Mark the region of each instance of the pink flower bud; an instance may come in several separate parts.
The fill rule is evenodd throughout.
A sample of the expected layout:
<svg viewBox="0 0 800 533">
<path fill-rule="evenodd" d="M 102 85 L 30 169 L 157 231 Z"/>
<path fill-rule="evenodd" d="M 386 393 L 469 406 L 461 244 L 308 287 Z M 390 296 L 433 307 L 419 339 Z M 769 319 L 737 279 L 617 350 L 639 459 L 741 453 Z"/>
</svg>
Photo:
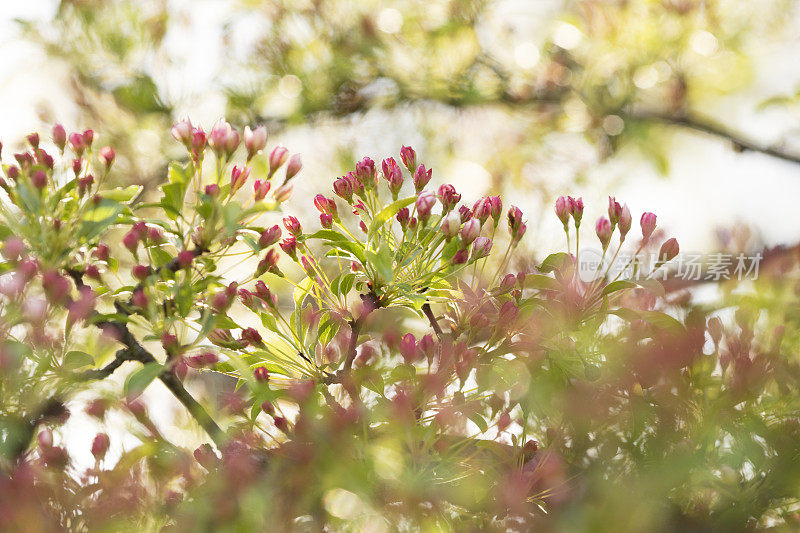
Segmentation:
<svg viewBox="0 0 800 533">
<path fill-rule="evenodd" d="M 466 263 L 469 258 L 469 252 L 467 248 L 462 248 L 456 252 L 456 253 L 453 257 L 452 262 L 454 265 L 458 265 Z"/>
<path fill-rule="evenodd" d="M 264 199 L 268 193 L 271 187 L 270 182 L 265 180 L 256 180 L 254 183 L 254 196 L 256 201 L 260 201 Z"/>
<path fill-rule="evenodd" d="M 162 346 L 167 353 L 170 354 L 177 352 L 180 348 L 179 342 L 176 336 L 166 332 L 161 335 L 161 342 Z"/>
<path fill-rule="evenodd" d="M 410 217 L 410 213 L 409 209 L 404 207 L 399 210 L 396 216 L 397 221 L 400 223 L 401 227 L 405 229 L 409 223 Z M 460 228 L 460 223 L 459 226 Z"/>
<path fill-rule="evenodd" d="M 285 180 L 286 182 L 296 176 L 302 168 L 302 159 L 300 154 L 293 154 L 289 159 L 286 167 Z"/>
<path fill-rule="evenodd" d="M 404 335 L 398 346 L 399 351 L 406 363 L 411 364 L 418 359 L 417 342 L 415 336 L 409 332 L 408 334 Z"/>
<path fill-rule="evenodd" d="M 513 322 L 513 320 L 517 317 L 518 313 L 518 308 L 516 304 L 511 301 L 506 301 L 501 307 L 498 314 L 498 325 L 507 325 Z"/>
<path fill-rule="evenodd" d="M 267 368 L 263 366 L 258 366 L 260 367 L 255 368 L 254 373 L 255 380 L 258 382 L 264 383 L 268 382 L 270 377 Z"/>
<path fill-rule="evenodd" d="M 237 191 L 244 185 L 248 178 L 251 172 L 250 168 L 245 166 L 241 168 L 235 165 L 234 165 L 231 172 L 231 190 L 230 194 L 233 195 Z"/>
<path fill-rule="evenodd" d="M 208 143 L 217 157 L 221 159 L 230 155 L 234 150 L 229 150 L 229 141 L 232 145 L 233 140 L 238 147 L 238 133 L 236 133 L 228 122 L 220 120 L 214 124 L 208 136 Z M 235 139 L 233 137 L 235 133 Z"/>
<path fill-rule="evenodd" d="M 268 132 L 264 126 L 256 127 L 254 131 L 247 125 L 244 130 L 244 142 L 248 155 L 247 157 L 248 161 L 266 147 Z"/>
<path fill-rule="evenodd" d="M 473 242 L 480 235 L 481 229 L 481 224 L 478 220 L 473 218 L 469 220 L 465 223 L 461 229 L 460 235 L 463 242 L 464 246 L 467 246 Z"/>
<path fill-rule="evenodd" d="M 424 165 L 419 165 L 419 166 L 414 173 L 413 182 L 415 187 L 416 193 L 420 193 L 428 183 L 430 181 L 432 174 L 432 169 L 427 171 Z"/>
<path fill-rule="evenodd" d="M 74 153 L 76 153 L 79 157 L 82 156 L 86 148 L 83 136 L 79 133 L 73 133 L 69 135 L 69 143 L 70 147 Z"/>
<path fill-rule="evenodd" d="M 93 252 L 93 256 L 99 260 L 107 262 L 108 261 L 110 249 L 108 245 L 104 243 L 99 243 Z"/>
<path fill-rule="evenodd" d="M 63 152 L 66 144 L 67 137 L 65 129 L 62 124 L 57 124 L 53 127 L 52 134 L 52 139 L 55 145 L 58 147 L 61 152 Z"/>
<path fill-rule="evenodd" d="M 491 216 L 494 222 L 494 225 L 497 226 L 502 213 L 502 201 L 499 195 L 489 197 L 491 204 Z"/>
<path fill-rule="evenodd" d="M 643 241 L 648 242 L 656 227 L 657 218 L 656 215 L 650 212 L 646 212 L 641 215 L 640 223 L 642 231 Z"/>
<path fill-rule="evenodd" d="M 84 274 L 91 279 L 99 281 L 101 280 L 100 272 L 97 266 L 93 265 L 87 265 L 84 270 Z"/>
<path fill-rule="evenodd" d="M 302 234 L 302 227 L 299 221 L 296 217 L 292 216 L 288 216 L 283 218 L 283 224 L 284 226 L 290 234 L 296 237 Z"/>
<path fill-rule="evenodd" d="M 670 238 L 662 244 L 659 253 L 659 261 L 666 262 L 671 260 L 677 256 L 679 252 L 679 246 L 678 241 L 674 238 Z"/>
<path fill-rule="evenodd" d="M 274 191 L 273 195 L 275 199 L 278 203 L 282 203 L 286 201 L 291 197 L 293 189 L 293 183 L 286 183 Z"/>
<path fill-rule="evenodd" d="M 231 303 L 229 296 L 226 292 L 217 292 L 212 296 L 211 306 L 216 312 L 221 313 L 225 312 L 227 310 Z"/>
<path fill-rule="evenodd" d="M 477 218 L 482 224 L 491 216 L 491 211 L 492 209 L 491 200 L 487 197 L 480 199 L 476 201 L 473 207 L 472 214 L 473 218 Z"/>
<path fill-rule="evenodd" d="M 115 158 L 115 152 L 113 148 L 109 146 L 104 146 L 106 147 L 101 148 L 99 156 L 100 161 L 108 168 L 111 166 Z"/>
<path fill-rule="evenodd" d="M 461 225 L 460 216 L 456 212 L 451 212 L 444 220 L 441 227 L 442 232 L 445 236 L 448 241 L 460 231 Z"/>
<path fill-rule="evenodd" d="M 149 276 L 151 271 L 150 267 L 142 264 L 136 264 L 132 269 L 132 274 L 134 278 L 140 281 L 145 280 Z"/>
<path fill-rule="evenodd" d="M 323 214 L 320 214 L 320 223 L 321 225 L 324 229 L 328 229 L 332 228 L 333 224 L 333 216 L 329 214 L 325 213 L 321 213 Z"/>
<path fill-rule="evenodd" d="M 259 247 L 263 249 L 268 247 L 278 242 L 281 235 L 281 231 L 279 225 L 275 225 L 272 227 L 264 230 L 261 234 L 258 241 Z"/>
<path fill-rule="evenodd" d="M 377 184 L 377 174 L 374 161 L 370 157 L 366 157 L 357 163 L 356 163 L 354 175 L 361 191 L 373 189 Z M 356 192 L 356 188 L 354 186 L 354 192 Z"/>
<path fill-rule="evenodd" d="M 189 268 L 192 264 L 195 257 L 195 255 L 192 251 L 188 250 L 184 250 L 178 253 L 177 260 L 178 264 L 180 268 L 185 269 Z"/>
<path fill-rule="evenodd" d="M 93 130 L 90 129 L 86 129 L 82 134 L 83 139 L 86 146 L 89 147 L 92 145 L 94 138 L 94 134 Z"/>
<path fill-rule="evenodd" d="M 622 206 L 616 201 L 614 197 L 608 196 L 608 213 L 610 222 L 613 227 L 618 223 L 619 219 L 622 214 Z"/>
<path fill-rule="evenodd" d="M 473 246 L 472 257 L 473 260 L 477 260 L 486 257 L 490 254 L 492 247 L 492 242 L 489 238 L 485 237 L 477 237 L 474 242 Z"/>
<path fill-rule="evenodd" d="M 193 131 L 194 129 L 189 119 L 187 118 L 175 124 L 171 129 L 171 133 L 174 138 L 188 147 L 192 140 L 193 136 Z"/>
<path fill-rule="evenodd" d="M 267 272 L 282 276 L 281 272 L 277 266 L 278 260 L 278 253 L 272 248 L 270 248 L 265 255 L 265 256 L 259 263 L 256 270 L 256 276 L 260 276 Z"/>
<path fill-rule="evenodd" d="M 624 204 L 619 218 L 618 225 L 620 232 L 620 238 L 622 243 L 631 228 L 632 223 L 632 219 L 630 211 L 627 205 L 628 204 Z"/>
<path fill-rule="evenodd" d="M 70 290 L 70 284 L 68 279 L 54 270 L 50 270 L 43 273 L 42 280 L 42 286 L 47 297 L 50 302 L 56 304 L 63 304 L 66 300 Z"/>
<path fill-rule="evenodd" d="M 406 146 L 402 146 L 400 151 L 401 157 L 402 162 L 409 172 L 414 172 L 416 165 L 416 154 L 412 147 Z"/>
<path fill-rule="evenodd" d="M 269 177 L 272 177 L 277 170 L 285 163 L 288 157 L 288 151 L 285 147 L 278 145 L 273 149 L 268 158 L 269 168 Z"/>
<path fill-rule="evenodd" d="M 517 244 L 524 234 L 526 229 L 526 227 L 522 220 L 523 214 L 519 207 L 511 206 L 508 211 L 507 215 L 509 232 L 513 243 Z"/>
<path fill-rule="evenodd" d="M 429 191 L 424 191 L 417 196 L 416 207 L 419 219 L 424 223 L 430 217 L 432 209 L 436 202 L 436 198 L 434 194 Z"/>
<path fill-rule="evenodd" d="M 353 189 L 352 185 L 350 181 L 344 178 L 339 178 L 333 182 L 333 189 L 335 194 L 349 203 L 352 203 Z"/>
<path fill-rule="evenodd" d="M 9 237 L 4 241 L 2 249 L 2 254 L 9 262 L 16 263 L 21 258 L 24 253 L 26 248 L 24 243 L 20 237 Z"/>
<path fill-rule="evenodd" d="M 89 402 L 85 409 L 86 414 L 99 420 L 103 420 L 107 411 L 109 406 L 107 400 L 97 398 Z"/>
<path fill-rule="evenodd" d="M 7 171 L 7 175 L 10 179 L 15 181 L 18 179 L 19 175 L 19 168 L 13 165 L 12 165 L 8 167 Z"/>
<path fill-rule="evenodd" d="M 566 230 L 569 222 L 570 216 L 570 208 L 568 199 L 564 196 L 560 196 L 556 201 L 555 206 L 555 211 L 558 218 Z"/>
<path fill-rule="evenodd" d="M 136 255 L 138 245 L 140 241 L 140 238 L 137 232 L 131 230 L 123 236 L 122 241 L 123 245 L 133 254 Z"/>
<path fill-rule="evenodd" d="M 443 213 L 448 213 L 455 207 L 462 197 L 451 184 L 443 184 L 438 190 L 438 195 L 443 207 Z"/>
<path fill-rule="evenodd" d="M 35 170 L 31 176 L 31 181 L 35 188 L 40 189 L 40 190 L 46 187 L 47 183 L 47 174 L 42 170 Z"/>
<path fill-rule="evenodd" d="M 95 459 L 100 460 L 105 456 L 110 446 L 110 439 L 108 435 L 104 433 L 98 433 L 94 439 L 91 448 L 91 452 Z"/>
<path fill-rule="evenodd" d="M 243 330 L 240 337 L 240 340 L 248 345 L 259 345 L 263 343 L 262 338 L 260 334 L 252 327 L 248 327 Z"/>
<path fill-rule="evenodd" d="M 573 217 L 576 229 L 580 226 L 584 210 L 584 204 L 581 198 L 575 199 L 570 196 L 568 200 L 570 208 L 570 213 Z"/>
<path fill-rule="evenodd" d="M 297 260 L 296 253 L 297 243 L 294 236 L 289 236 L 280 242 L 280 246 L 282 250 L 294 260 Z"/>
<path fill-rule="evenodd" d="M 606 250 L 610 241 L 613 231 L 612 226 L 609 220 L 604 217 L 600 217 L 597 222 L 595 228 L 597 236 L 601 243 L 601 245 L 604 251 Z"/>
<path fill-rule="evenodd" d="M 26 139 L 29 143 L 34 149 L 38 148 L 39 144 L 39 137 L 38 133 L 35 133 L 28 135 Z"/>
<path fill-rule="evenodd" d="M 209 471 L 212 471 L 216 466 L 219 459 L 213 449 L 209 444 L 203 444 L 193 451 L 193 455 L 196 461 L 204 468 Z"/>
<path fill-rule="evenodd" d="M 52 431 L 49 427 L 40 431 L 37 436 L 37 439 L 39 447 L 45 450 L 53 446 L 53 436 Z"/>
<path fill-rule="evenodd" d="M 148 299 L 143 290 L 139 289 L 134 291 L 132 296 L 131 301 L 133 305 L 141 309 L 146 309 L 148 306 Z"/>
</svg>

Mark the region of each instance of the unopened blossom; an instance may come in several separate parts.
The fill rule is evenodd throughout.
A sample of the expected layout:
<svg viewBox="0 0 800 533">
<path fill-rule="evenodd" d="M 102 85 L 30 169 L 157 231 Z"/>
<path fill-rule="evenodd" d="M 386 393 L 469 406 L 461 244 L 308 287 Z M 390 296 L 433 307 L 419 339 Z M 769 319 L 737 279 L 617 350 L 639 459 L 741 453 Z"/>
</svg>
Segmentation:
<svg viewBox="0 0 800 533">
<path fill-rule="evenodd" d="M 63 153 L 66 143 L 67 137 L 65 128 L 61 124 L 57 124 L 53 127 L 52 134 L 52 139 L 54 143 L 59 149 Z"/>
<path fill-rule="evenodd" d="M 371 158 L 366 157 L 356 163 L 354 177 L 355 175 L 356 180 L 363 188 L 363 190 L 373 190 L 377 184 L 377 173 L 375 163 Z"/>
<path fill-rule="evenodd" d="M 473 218 L 469 220 L 465 223 L 461 229 L 460 234 L 462 240 L 465 246 L 469 245 L 480 235 L 481 229 L 481 224 L 478 220 Z"/>
<path fill-rule="evenodd" d="M 194 129 L 189 119 L 188 118 L 174 124 L 170 131 L 173 138 L 182 143 L 188 147 L 191 143 Z"/>
<path fill-rule="evenodd" d="M 425 222 L 430 217 L 432 209 L 436 202 L 436 197 L 429 191 L 424 191 L 417 196 L 416 204 L 416 208 L 420 221 Z"/>
<path fill-rule="evenodd" d="M 574 224 L 577 229 L 580 226 L 584 210 L 584 204 L 582 198 L 574 199 L 571 195 L 568 199 L 570 209 L 570 213 L 574 220 Z"/>
<path fill-rule="evenodd" d="M 300 154 L 293 154 L 289 159 L 286 168 L 285 177 L 286 182 L 291 179 L 298 174 L 302 167 L 302 159 Z"/>
<path fill-rule="evenodd" d="M 597 222 L 595 228 L 596 234 L 601 243 L 602 249 L 605 251 L 607 248 L 611 238 L 613 231 L 612 226 L 609 220 L 604 217 L 600 217 Z"/>
<path fill-rule="evenodd" d="M 399 344 L 398 348 L 402 356 L 406 363 L 412 363 L 418 358 L 417 343 L 415 336 L 409 332 L 408 334 L 404 335 Z"/>
<path fill-rule="evenodd" d="M 492 211 L 492 206 L 491 201 L 487 196 L 476 201 L 474 205 L 473 204 L 472 215 L 473 217 L 479 219 L 482 225 L 491 215 Z"/>
<path fill-rule="evenodd" d="M 91 452 L 95 459 L 100 460 L 105 456 L 110 446 L 110 439 L 108 435 L 104 433 L 98 433 L 95 437 L 92 443 Z"/>
<path fill-rule="evenodd" d="M 291 182 L 282 185 L 274 191 L 273 196 L 276 202 L 281 203 L 285 202 L 291 197 L 293 189 L 293 185 Z"/>
<path fill-rule="evenodd" d="M 556 200 L 555 205 L 555 212 L 558 218 L 566 230 L 569 222 L 570 216 L 570 206 L 567 197 L 561 196 Z"/>
<path fill-rule="evenodd" d="M 109 146 L 106 146 L 101 148 L 99 155 L 100 161 L 108 168 L 111 166 L 115 158 L 115 152 L 113 148 Z"/>
<path fill-rule="evenodd" d="M 291 235 L 297 236 L 302 234 L 302 227 L 299 221 L 296 217 L 292 216 L 284 217 L 282 221 L 284 226 Z"/>
<path fill-rule="evenodd" d="M 321 225 L 324 229 L 328 229 L 332 228 L 333 224 L 333 216 L 327 213 L 323 213 L 319 216 Z"/>
<path fill-rule="evenodd" d="M 473 244 L 472 259 L 477 260 L 486 257 L 490 254 L 492 247 L 492 242 L 489 238 L 485 237 L 477 237 Z"/>
<path fill-rule="evenodd" d="M 296 256 L 297 242 L 294 236 L 290 236 L 280 241 L 280 246 L 283 251 L 293 259 L 296 260 Z"/>
<path fill-rule="evenodd" d="M 443 207 L 443 213 L 448 213 L 457 205 L 461 198 L 461 195 L 456 190 L 454 186 L 450 184 L 443 184 L 438 190 L 438 195 Z"/>
<path fill-rule="evenodd" d="M 657 219 L 656 215 L 650 212 L 646 212 L 642 214 L 640 221 L 642 232 L 643 241 L 648 242 L 656 227 Z"/>
<path fill-rule="evenodd" d="M 275 225 L 270 228 L 265 229 L 260 235 L 258 242 L 260 248 L 266 248 L 278 242 L 281 236 L 281 228 L 277 225 Z"/>
<path fill-rule="evenodd" d="M 413 182 L 417 193 L 420 193 L 428 183 L 430 181 L 432 174 L 432 169 L 428 169 L 426 170 L 425 166 L 421 163 L 414 173 L 413 178 Z"/>
<path fill-rule="evenodd" d="M 333 189 L 335 194 L 347 202 L 352 204 L 353 192 L 353 188 L 350 180 L 343 178 L 339 178 L 333 182 Z"/>
<path fill-rule="evenodd" d="M 632 217 L 629 209 L 627 205 L 628 204 L 624 204 L 619 218 L 618 225 L 620 232 L 620 238 L 621 242 L 623 242 L 632 225 Z"/>
<path fill-rule="evenodd" d="M 401 159 L 403 163 L 403 165 L 407 168 L 409 172 L 414 172 L 416 168 L 416 154 L 413 148 L 409 146 L 402 146 L 400 152 Z"/>
<path fill-rule="evenodd" d="M 659 253 L 659 260 L 665 262 L 670 261 L 678 255 L 679 251 L 679 246 L 678 241 L 674 238 L 670 238 L 662 244 Z"/>
<path fill-rule="evenodd" d="M 446 216 L 441 226 L 441 230 L 445 237 L 448 241 L 460 231 L 461 225 L 460 216 L 456 212 L 452 212 Z"/>
<path fill-rule="evenodd" d="M 265 148 L 267 141 L 268 134 L 267 129 L 263 126 L 258 126 L 253 131 L 249 126 L 245 126 L 244 131 L 244 144 L 247 151 L 247 159 L 248 161 L 254 157 L 258 153 Z"/>
<path fill-rule="evenodd" d="M 263 366 L 260 366 L 254 369 L 254 376 L 255 380 L 259 382 L 264 383 L 268 382 L 270 377 L 267 368 Z"/>
<path fill-rule="evenodd" d="M 254 183 L 254 198 L 256 201 L 260 201 L 264 199 L 268 193 L 271 187 L 271 183 L 266 180 L 256 180 Z"/>
<path fill-rule="evenodd" d="M 612 226 L 616 226 L 622 214 L 622 206 L 618 203 L 614 197 L 608 196 L 608 217 L 610 222 Z"/>
<path fill-rule="evenodd" d="M 288 157 L 288 151 L 285 147 L 278 145 L 272 151 L 269 155 L 268 159 L 269 167 L 268 177 L 272 177 L 277 171 L 286 161 Z"/>
<path fill-rule="evenodd" d="M 231 195 L 240 189 L 245 183 L 250 175 L 251 170 L 248 166 L 240 167 L 234 165 L 231 172 Z"/>
</svg>

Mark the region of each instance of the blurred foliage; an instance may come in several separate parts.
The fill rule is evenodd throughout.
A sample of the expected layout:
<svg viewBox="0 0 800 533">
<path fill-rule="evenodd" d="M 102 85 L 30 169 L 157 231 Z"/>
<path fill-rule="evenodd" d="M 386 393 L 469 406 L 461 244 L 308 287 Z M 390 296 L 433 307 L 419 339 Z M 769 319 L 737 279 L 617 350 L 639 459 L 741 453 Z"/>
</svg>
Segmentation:
<svg viewBox="0 0 800 533">
<path fill-rule="evenodd" d="M 711 104 L 716 98 L 748 88 L 754 67 L 749 53 L 754 41 L 775 38 L 794 6 L 790 0 L 752 3 L 735 0 L 596 0 L 537 2 L 474 0 L 405 1 L 393 2 L 231 0 L 221 22 L 222 36 L 190 33 L 198 15 L 208 5 L 160 0 L 62 0 L 53 20 L 40 24 L 24 24 L 28 34 L 70 67 L 75 102 L 81 107 L 84 125 L 104 129 L 121 152 L 130 154 L 128 179 L 138 183 L 164 179 L 164 159 L 153 158 L 153 147 L 168 150 L 163 134 L 176 108 L 192 110 L 194 101 L 223 95 L 227 117 L 236 126 L 265 122 L 271 130 L 325 120 L 348 125 L 344 119 L 378 109 L 386 110 L 385 124 L 393 123 L 392 109 L 414 114 L 419 131 L 429 139 L 431 156 L 443 159 L 464 148 L 458 142 L 471 132 L 452 129 L 467 107 L 479 112 L 477 120 L 488 125 L 502 125 L 506 135 L 492 139 L 491 155 L 473 154 L 490 172 L 494 189 L 509 179 L 519 181 L 529 163 L 553 162 L 551 137 L 565 133 L 595 148 L 593 159 L 604 159 L 631 145 L 665 171 L 669 168 L 665 131 Z M 193 87 L 195 93 L 183 96 L 165 70 L 184 66 L 193 54 L 211 54 L 201 65 L 214 70 L 203 87 Z M 332 139 L 345 160 L 352 159 L 348 138 Z M 187 51 L 175 51 L 176 39 L 198 43 Z M 545 196 L 552 194 L 551 186 L 539 184 Z M 573 178 L 585 168 L 574 168 Z"/>
</svg>

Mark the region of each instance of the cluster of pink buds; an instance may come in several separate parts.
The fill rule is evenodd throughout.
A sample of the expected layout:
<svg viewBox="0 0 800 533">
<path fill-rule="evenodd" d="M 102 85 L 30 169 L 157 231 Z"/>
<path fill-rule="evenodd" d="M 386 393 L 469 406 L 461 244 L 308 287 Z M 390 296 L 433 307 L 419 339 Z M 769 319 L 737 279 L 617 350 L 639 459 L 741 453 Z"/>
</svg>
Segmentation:
<svg viewBox="0 0 800 533">
<path fill-rule="evenodd" d="M 246 161 L 248 163 L 266 148 L 268 135 L 265 127 L 261 126 L 255 128 L 245 127 L 242 136 L 227 122 L 219 120 L 207 135 L 202 128 L 194 126 L 188 118 L 173 125 L 171 132 L 173 137 L 186 147 L 195 166 L 201 165 L 206 147 L 210 147 L 212 151 L 223 166 L 229 162 L 242 142 L 247 152 Z M 293 187 L 290 180 L 297 175 L 302 168 L 302 159 L 298 153 L 290 157 L 287 148 L 278 145 L 267 155 L 268 169 L 266 178 L 254 180 L 253 188 L 255 201 L 263 201 L 272 188 L 270 181 L 279 169 L 285 165 L 285 176 L 283 182 L 271 192 L 277 203 L 285 202 L 291 196 Z M 251 168 L 246 165 L 235 165 L 231 171 L 230 179 L 232 183 L 228 194 L 233 195 L 245 185 L 251 173 Z M 217 197 L 221 191 L 219 184 L 212 184 L 205 187 L 206 196 Z"/>
<path fill-rule="evenodd" d="M 608 197 L 608 216 L 603 216 L 598 219 L 595 225 L 595 232 L 604 252 L 608 249 L 614 232 L 619 229 L 621 247 L 632 225 L 632 216 L 627 204 L 620 204 L 615 197 Z M 582 200 L 562 196 L 555 201 L 555 213 L 569 236 L 568 223 L 571 216 L 574 220 L 576 231 L 579 227 L 584 208 Z M 640 222 L 642 234 L 641 248 L 648 244 L 656 228 L 657 216 L 650 212 L 645 212 L 641 215 Z M 659 254 L 659 261 L 663 263 L 672 260 L 679 252 L 679 246 L 676 239 L 670 238 L 662 244 Z"/>
</svg>

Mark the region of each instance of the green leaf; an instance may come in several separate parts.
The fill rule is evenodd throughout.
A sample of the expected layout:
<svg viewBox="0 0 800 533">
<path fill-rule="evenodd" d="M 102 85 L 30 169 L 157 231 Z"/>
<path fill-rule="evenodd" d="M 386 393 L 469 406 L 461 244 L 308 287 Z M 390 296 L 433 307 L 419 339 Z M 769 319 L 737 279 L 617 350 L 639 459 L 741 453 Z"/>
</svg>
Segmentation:
<svg viewBox="0 0 800 533">
<path fill-rule="evenodd" d="M 104 198 L 98 203 L 83 216 L 79 236 L 89 241 L 102 234 L 108 227 L 117 222 L 119 216 L 125 208 L 122 204 L 112 199 Z"/>
<path fill-rule="evenodd" d="M 398 200 L 383 208 L 373 219 L 370 225 L 369 232 L 370 237 L 374 235 L 382 226 L 399 212 L 399 210 L 411 204 L 416 200 L 416 196 L 410 197 Z"/>
<path fill-rule="evenodd" d="M 130 201 L 138 195 L 142 189 L 142 186 L 138 185 L 131 185 L 124 188 L 119 187 L 111 190 L 105 191 L 102 193 L 102 197 L 119 202 L 126 203 Z"/>
<path fill-rule="evenodd" d="M 541 272 L 546 273 L 552 272 L 554 270 L 561 268 L 571 260 L 570 255 L 564 252 L 558 252 L 548 256 L 537 269 Z"/>
<path fill-rule="evenodd" d="M 608 295 L 615 292 L 622 290 L 639 287 L 636 283 L 630 281 L 624 280 L 619 280 L 610 283 L 603 288 L 602 295 Z"/>
<path fill-rule="evenodd" d="M 191 179 L 191 175 L 188 168 L 176 163 L 172 163 L 169 168 L 168 177 L 168 183 L 161 186 L 164 196 L 160 204 L 166 210 L 168 215 L 173 219 L 182 212 L 184 200 L 188 185 Z"/>
<path fill-rule="evenodd" d="M 127 395 L 137 396 L 143 392 L 151 382 L 159 376 L 163 369 L 162 365 L 156 362 L 152 362 L 146 364 L 141 368 L 129 375 L 125 382 L 123 391 Z"/>
<path fill-rule="evenodd" d="M 76 370 L 83 367 L 93 365 L 94 363 L 94 358 L 90 354 L 80 351 L 69 351 L 64 355 L 63 364 L 64 369 L 69 370 Z"/>
<path fill-rule="evenodd" d="M 482 433 L 485 433 L 488 429 L 488 424 L 484 417 L 477 413 L 473 413 L 468 416 L 469 420 L 476 424 Z"/>
</svg>

